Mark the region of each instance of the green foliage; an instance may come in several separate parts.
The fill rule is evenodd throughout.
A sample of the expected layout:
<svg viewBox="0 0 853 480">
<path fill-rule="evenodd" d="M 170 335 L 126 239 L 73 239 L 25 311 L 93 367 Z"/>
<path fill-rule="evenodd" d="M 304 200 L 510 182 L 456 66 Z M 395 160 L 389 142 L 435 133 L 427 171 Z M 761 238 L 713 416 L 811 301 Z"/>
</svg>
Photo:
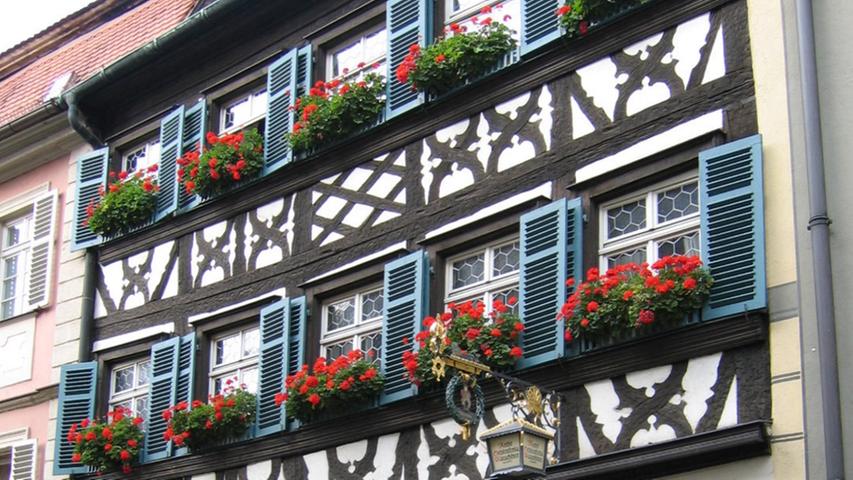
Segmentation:
<svg viewBox="0 0 853 480">
<path fill-rule="evenodd" d="M 210 146 L 201 154 L 197 151 L 188 152 L 178 159 L 178 180 L 188 193 L 196 194 L 204 198 L 210 198 L 228 190 L 241 181 L 255 178 L 261 173 L 263 166 L 263 138 L 255 128 L 247 131 L 218 136 L 212 132 L 207 132 L 206 139 Z"/>
<path fill-rule="evenodd" d="M 319 81 L 310 89 L 308 94 L 299 97 L 291 108 L 296 114 L 297 119 L 288 138 L 294 152 L 310 151 L 328 143 L 345 138 L 351 134 L 370 126 L 377 120 L 384 107 L 384 96 L 385 85 L 383 77 L 374 73 L 368 73 L 361 81 L 343 82 L 336 80 L 328 82 Z"/>
<path fill-rule="evenodd" d="M 646 3 L 652 0 L 570 0 L 556 11 L 566 36 L 570 38 L 585 35 L 589 29 L 626 11 Z"/>
<path fill-rule="evenodd" d="M 143 421 L 141 417 L 132 418 L 125 416 L 127 412 L 122 407 L 118 407 L 113 411 L 108 413 L 108 420 L 102 422 L 85 419 L 79 424 L 73 424 L 67 436 L 67 441 L 74 445 L 72 461 L 92 467 L 100 473 L 119 471 L 130 474 L 132 465 L 138 460 L 143 438 L 143 434 L 139 426 Z"/>
<path fill-rule="evenodd" d="M 364 357 L 360 350 L 354 350 L 329 362 L 323 357 L 318 357 L 311 368 L 306 364 L 296 373 L 288 376 L 285 383 L 286 393 L 276 395 L 276 404 L 285 403 L 287 416 L 302 421 L 309 421 L 322 411 L 346 411 L 357 405 L 365 403 L 380 393 L 384 385 L 384 378 L 378 371 L 378 366 Z"/>
<path fill-rule="evenodd" d="M 224 393 L 209 396 L 209 403 L 203 403 L 195 399 L 190 406 L 185 402 L 181 402 L 163 412 L 163 416 L 169 423 L 163 438 L 173 441 L 176 446 L 186 445 L 193 450 L 203 449 L 225 441 L 239 438 L 248 430 L 255 418 L 256 406 L 256 396 L 242 388 L 228 386 Z"/>
<path fill-rule="evenodd" d="M 117 174 L 110 172 L 111 182 L 105 191 L 102 185 L 100 192 L 101 198 L 99 202 L 92 201 L 87 207 L 87 223 L 90 230 L 97 234 L 107 237 L 111 237 L 129 232 L 151 221 L 156 208 L 156 194 L 158 187 L 155 179 L 141 172 L 129 177 L 127 173 L 123 171 Z M 156 170 L 156 165 L 148 169 L 151 174 Z"/>
<path fill-rule="evenodd" d="M 516 47 L 516 42 L 512 37 L 512 33 L 508 27 L 488 17 L 479 21 L 479 29 L 467 33 L 464 28 L 452 23 L 450 35 L 439 39 L 422 50 L 417 43 L 410 46 L 409 53 L 396 69 L 397 80 L 401 83 L 411 85 L 413 89 L 435 95 L 439 95 L 448 91 L 470 79 L 483 75 L 491 69 L 507 54 Z"/>
<path fill-rule="evenodd" d="M 701 267 L 699 257 L 671 256 L 660 259 L 652 265 L 653 272 L 647 265 L 626 264 L 611 268 L 602 276 L 595 267 L 587 272 L 587 280 L 580 284 L 562 307 L 560 317 L 566 320 L 566 339 L 617 337 L 632 330 L 647 328 L 651 325 L 673 323 L 680 321 L 687 315 L 701 308 L 708 297 L 713 280 L 707 270 Z"/>
<path fill-rule="evenodd" d="M 418 349 L 404 352 L 402 358 L 403 365 L 407 372 L 408 379 L 417 385 L 429 385 L 438 382 L 432 371 L 432 362 L 436 355 L 454 353 L 497 369 L 511 367 L 524 354 L 519 345 L 520 335 L 524 331 L 524 326 L 518 317 L 509 310 L 517 301 L 513 298 L 509 298 L 509 306 L 498 300 L 494 301 L 492 312 L 485 316 L 483 303 L 469 301 L 459 305 L 452 303 L 448 305 L 449 311 L 435 317 L 430 316 L 424 319 L 424 325 L 428 330 L 421 331 L 414 338 Z M 404 344 L 408 344 L 410 339 L 404 339 Z"/>
</svg>

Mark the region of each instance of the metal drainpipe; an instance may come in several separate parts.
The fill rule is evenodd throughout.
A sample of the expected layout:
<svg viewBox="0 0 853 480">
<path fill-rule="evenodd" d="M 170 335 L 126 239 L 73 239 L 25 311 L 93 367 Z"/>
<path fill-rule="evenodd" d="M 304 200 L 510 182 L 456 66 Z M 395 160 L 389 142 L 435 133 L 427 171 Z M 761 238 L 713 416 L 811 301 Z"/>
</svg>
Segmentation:
<svg viewBox="0 0 853 480">
<path fill-rule="evenodd" d="M 827 479 L 840 480 L 844 478 L 844 467 L 838 379 L 838 369 L 832 272 L 830 254 L 829 229 L 830 221 L 828 217 L 822 144 L 812 4 L 810 0 L 797 0 L 796 5 L 798 24 L 798 47 L 800 59 L 800 71 L 802 80 L 807 177 L 809 193 L 810 215 L 808 226 L 811 238 L 818 337 L 821 396 L 824 440 L 824 459 Z"/>
<path fill-rule="evenodd" d="M 82 295 L 80 335 L 79 340 L 78 358 L 81 363 L 92 359 L 92 345 L 94 326 L 95 294 L 98 277 L 98 254 L 96 249 L 88 248 L 85 255 L 84 274 L 84 282 Z M 73 93 L 65 96 L 68 107 L 68 119 L 72 128 L 79 134 L 94 148 L 101 148 L 103 144 L 94 131 L 86 122 L 77 104 L 76 97 Z"/>
</svg>

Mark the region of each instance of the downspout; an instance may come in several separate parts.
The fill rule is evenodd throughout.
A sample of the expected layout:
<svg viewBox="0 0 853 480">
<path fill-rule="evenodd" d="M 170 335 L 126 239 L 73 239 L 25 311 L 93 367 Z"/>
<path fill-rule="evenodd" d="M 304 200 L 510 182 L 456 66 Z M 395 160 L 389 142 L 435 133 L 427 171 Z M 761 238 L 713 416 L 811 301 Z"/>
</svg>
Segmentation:
<svg viewBox="0 0 853 480">
<path fill-rule="evenodd" d="M 96 248 L 87 248 L 85 257 L 81 313 L 81 321 L 78 356 L 80 362 L 90 361 L 92 357 L 92 344 L 94 327 L 95 294 L 98 277 L 98 253 Z M 93 128 L 87 123 L 84 115 L 80 112 L 76 97 L 72 91 L 64 96 L 68 107 L 68 119 L 71 127 L 95 149 L 103 147 L 103 143 L 95 133 Z"/>
<path fill-rule="evenodd" d="M 837 352 L 832 271 L 830 255 L 829 227 L 830 223 L 827 207 L 818 88 L 813 15 L 811 0 L 797 0 L 798 44 L 804 115 L 804 134 L 810 215 L 808 226 L 810 232 L 814 281 L 819 355 L 820 381 L 823 422 L 821 426 L 812 426 L 812 432 L 822 427 L 824 435 L 824 460 L 827 479 L 840 480 L 844 478 L 844 470 L 840 407 Z"/>
</svg>

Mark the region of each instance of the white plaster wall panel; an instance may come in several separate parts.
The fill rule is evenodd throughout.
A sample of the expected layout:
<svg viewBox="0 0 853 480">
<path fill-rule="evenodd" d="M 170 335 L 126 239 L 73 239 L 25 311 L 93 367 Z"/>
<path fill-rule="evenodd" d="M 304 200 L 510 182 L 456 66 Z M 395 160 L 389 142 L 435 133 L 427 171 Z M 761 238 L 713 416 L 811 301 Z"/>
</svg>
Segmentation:
<svg viewBox="0 0 853 480">
<path fill-rule="evenodd" d="M 168 241 L 156 246 L 150 254 L 154 256 L 151 259 L 151 268 L 150 272 L 146 277 L 148 281 L 148 291 L 153 293 L 161 281 L 162 282 L 166 276 L 168 265 L 171 258 L 171 253 L 174 247 L 175 241 Z M 162 298 L 167 298 L 177 293 L 175 284 L 175 290 L 168 296 L 165 291 Z M 176 273 L 177 268 L 172 268 L 172 273 Z"/>
<path fill-rule="evenodd" d="M 327 456 L 325 451 L 320 451 L 303 456 L 308 470 L 308 475 L 307 480 L 329 480 L 329 466 Z M 287 479 L 285 480 L 296 480 L 298 479 Z"/>
<path fill-rule="evenodd" d="M 31 379 L 35 332 L 35 316 L 31 315 L 19 320 L 0 323 L 0 387 Z"/>
<path fill-rule="evenodd" d="M 676 433 L 674 429 L 668 425 L 659 423 L 657 416 L 652 415 L 647 418 L 648 428 L 638 430 L 631 439 L 630 444 L 631 448 L 672 440 L 676 438 Z"/>
<path fill-rule="evenodd" d="M 530 92 L 526 92 L 507 101 L 496 105 L 495 110 L 500 114 L 509 116 L 510 119 L 515 120 L 518 116 L 518 109 L 524 106 L 529 101 L 531 93 Z"/>
<path fill-rule="evenodd" d="M 397 460 L 396 456 L 397 444 L 400 436 L 398 433 L 378 437 L 377 454 L 374 464 L 375 470 L 365 475 L 364 480 L 391 480 L 394 473 L 393 470 Z"/>
<path fill-rule="evenodd" d="M 708 410 L 707 402 L 714 394 L 712 388 L 717 381 L 719 364 L 722 354 L 719 353 L 693 359 L 688 362 L 687 370 L 682 381 L 683 393 L 676 404 L 684 404 L 684 414 L 694 433 L 700 421 Z"/>
<path fill-rule="evenodd" d="M 687 88 L 692 72 L 701 60 L 701 49 L 705 45 L 707 36 L 710 29 L 710 12 L 683 23 L 677 27 L 673 37 L 673 50 L 662 58 L 662 63 L 667 64 L 675 61 L 674 70 L 682 81 L 683 89 Z"/>
<path fill-rule="evenodd" d="M 246 476 L 247 480 L 269 480 L 272 469 L 272 460 L 247 465 L 246 470 Z M 278 476 L 273 478 L 273 480 L 281 479 L 281 473 L 279 469 Z"/>
<path fill-rule="evenodd" d="M 663 37 L 663 33 L 659 33 L 628 46 L 623 49 L 624 53 L 631 56 L 635 56 L 639 55 L 639 59 L 643 61 L 649 59 L 649 49 L 659 44 Z"/>
<path fill-rule="evenodd" d="M 96 291 L 95 296 L 95 301 L 94 318 L 101 318 L 107 315 L 108 313 L 103 301 L 103 299 L 100 292 Z"/>
<path fill-rule="evenodd" d="M 657 104 L 669 99 L 671 95 L 669 87 L 664 82 L 658 82 L 650 84 L 650 77 L 643 77 L 641 88 L 636 90 L 630 95 L 626 104 L 626 114 L 630 116 Z"/>
<path fill-rule="evenodd" d="M 460 167 L 458 163 L 454 162 L 451 166 L 451 174 L 444 177 L 440 184 L 439 193 L 440 198 L 446 197 L 453 193 L 457 192 L 471 186 L 475 183 L 473 172 L 469 169 Z"/>
<path fill-rule="evenodd" d="M 597 455 L 597 454 L 582 424 L 580 417 L 576 417 L 576 424 L 578 439 L 578 444 L 579 458 L 585 458 Z"/>
<path fill-rule="evenodd" d="M 724 33 L 722 27 L 720 27 L 717 32 L 709 57 L 708 63 L 702 82 L 704 84 L 723 77 L 726 73 L 724 45 Z"/>
<path fill-rule="evenodd" d="M 582 110 L 576 99 L 572 96 L 570 100 L 572 119 L 572 131 L 573 139 L 578 139 L 595 131 L 595 127 Z"/>
<path fill-rule="evenodd" d="M 538 123 L 540 132 L 545 141 L 545 146 L 546 150 L 550 150 L 553 124 L 553 117 L 554 107 L 552 106 L 553 98 L 549 85 L 543 85 L 538 100 L 539 111 L 529 118 L 531 123 Z"/>
<path fill-rule="evenodd" d="M 660 384 L 667 380 L 670 376 L 672 372 L 672 365 L 666 365 L 664 366 L 656 367 L 639 371 L 631 372 L 626 375 L 626 380 L 629 385 L 634 388 L 643 390 L 645 395 L 650 398 L 655 395 L 655 385 Z"/>
<path fill-rule="evenodd" d="M 732 379 L 728 391 L 728 395 L 717 428 L 722 428 L 737 425 L 738 421 L 738 407 L 737 403 L 738 395 L 738 387 L 737 376 L 735 375 Z"/>
<path fill-rule="evenodd" d="M 619 97 L 619 91 L 618 86 L 625 83 L 628 79 L 630 75 L 623 73 L 617 75 L 617 67 L 612 58 L 608 57 L 576 70 L 581 82 L 582 87 L 588 96 L 593 99 L 594 104 L 603 110 L 610 120 L 614 120 L 615 110 L 616 104 Z"/>
<path fill-rule="evenodd" d="M 534 158 L 536 154 L 534 144 L 529 141 L 520 141 L 519 135 L 514 135 L 511 140 L 512 146 L 503 150 L 498 159 L 498 171 L 502 172 L 508 169 L 523 163 Z"/>
<path fill-rule="evenodd" d="M 199 250 L 198 242 L 202 240 L 211 245 L 214 249 L 218 249 L 223 252 L 228 252 L 230 248 L 234 248 L 237 246 L 229 244 L 230 236 L 226 236 L 228 229 L 227 221 L 222 221 L 204 228 L 200 233 L 196 232 L 196 241 L 193 242 L 192 253 L 191 272 L 194 280 L 196 280 L 201 276 L 201 286 L 207 286 L 222 280 L 225 278 L 225 265 L 217 265 L 217 261 L 214 259 L 207 269 L 201 272 L 199 270 L 199 266 L 205 259 L 199 254 Z"/>
<path fill-rule="evenodd" d="M 438 141 L 442 143 L 449 143 L 450 148 L 455 148 L 457 145 L 457 137 L 465 133 L 469 125 L 469 119 L 465 119 L 443 128 L 435 132 L 435 136 Z"/>
<path fill-rule="evenodd" d="M 611 380 L 607 379 L 586 384 L 584 386 L 589 396 L 591 409 L 595 417 L 595 421 L 602 426 L 602 432 L 610 441 L 615 443 L 622 429 L 621 419 L 629 416 L 632 410 L 631 408 L 619 408 L 620 400 L 615 390 Z"/>
<path fill-rule="evenodd" d="M 271 240 L 262 240 L 260 236 L 254 232 L 254 228 L 252 222 L 246 221 L 244 229 L 244 236 L 245 240 L 244 249 L 244 257 L 249 258 L 254 250 L 262 250 L 257 260 L 255 267 L 260 268 L 279 262 L 284 258 L 284 253 L 280 246 L 274 245 Z M 284 208 L 284 198 L 281 198 L 259 207 L 255 211 L 257 218 L 269 228 L 273 228 L 274 218 L 281 214 Z"/>
<path fill-rule="evenodd" d="M 121 260 L 105 265 L 101 265 L 101 272 L 104 284 L 106 287 L 109 297 L 117 302 L 122 297 L 125 287 L 129 285 L 129 281 L 125 280 Z"/>
</svg>

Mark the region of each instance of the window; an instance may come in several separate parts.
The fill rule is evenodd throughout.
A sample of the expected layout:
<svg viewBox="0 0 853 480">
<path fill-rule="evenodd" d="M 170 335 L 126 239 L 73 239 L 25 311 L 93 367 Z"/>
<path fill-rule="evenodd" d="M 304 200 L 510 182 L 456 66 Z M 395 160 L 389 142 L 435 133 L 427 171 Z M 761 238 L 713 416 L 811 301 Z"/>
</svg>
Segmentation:
<svg viewBox="0 0 853 480">
<path fill-rule="evenodd" d="M 264 118 L 267 110 L 267 98 L 266 85 L 261 86 L 257 86 L 231 99 L 223 104 L 220 111 L 219 133 L 231 133 L 248 127 Z"/>
<path fill-rule="evenodd" d="M 446 287 L 445 303 L 458 303 L 470 300 L 484 303 L 486 311 L 491 311 L 494 300 L 500 300 L 508 305 L 511 297 L 517 298 L 519 293 L 518 287 L 520 262 L 520 244 L 518 238 L 512 238 L 493 243 L 449 258 L 447 262 L 445 283 Z M 517 303 L 511 307 L 512 313 L 517 314 Z"/>
<path fill-rule="evenodd" d="M 25 303 L 25 285 L 28 273 L 27 268 L 30 251 L 30 245 L 32 234 L 32 213 L 28 213 L 8 220 L 2 223 L 2 251 L 0 251 L 0 267 L 3 283 L 0 298 L 0 315 L 4 319 L 18 315 L 24 311 Z"/>
<path fill-rule="evenodd" d="M 520 0 L 497 1 L 493 0 L 444 0 L 444 23 L 446 27 L 454 23 L 465 28 L 469 31 L 474 30 L 482 19 L 487 18 L 503 23 L 514 32 L 513 37 L 518 40 L 521 29 L 521 5 Z"/>
<path fill-rule="evenodd" d="M 381 352 L 381 340 L 382 316 L 384 301 L 382 288 L 375 286 L 341 297 L 337 297 L 323 303 L 322 312 L 322 351 L 327 359 L 333 359 L 346 354 L 355 349 L 359 349 L 364 352 L 367 357 L 376 360 L 380 360 Z"/>
<path fill-rule="evenodd" d="M 335 45 L 328 50 L 327 64 L 326 69 L 328 79 L 355 80 L 361 79 L 367 73 L 374 72 L 386 76 L 385 62 L 387 46 L 387 37 L 386 30 L 383 24 L 348 39 Z"/>
<path fill-rule="evenodd" d="M 662 257 L 672 255 L 700 255 L 699 183 L 695 177 L 657 185 L 649 190 L 631 195 L 603 205 L 600 209 L 600 268 L 604 269 L 627 263 L 653 262 Z"/>
<path fill-rule="evenodd" d="M 121 169 L 128 172 L 143 171 L 160 161 L 160 148 L 159 137 L 155 135 L 133 145 L 125 150 L 122 155 Z"/>
<path fill-rule="evenodd" d="M 231 385 L 235 386 L 245 385 L 246 390 L 253 393 L 257 391 L 258 381 L 258 356 L 260 345 L 260 331 L 258 326 L 252 326 L 215 336 L 211 343 L 210 393 L 221 392 Z"/>
<path fill-rule="evenodd" d="M 148 410 L 148 399 L 150 368 L 150 360 L 146 358 L 116 366 L 112 369 L 111 374 L 109 409 L 113 410 L 117 407 L 122 407 L 133 415 L 147 418 Z"/>
</svg>

